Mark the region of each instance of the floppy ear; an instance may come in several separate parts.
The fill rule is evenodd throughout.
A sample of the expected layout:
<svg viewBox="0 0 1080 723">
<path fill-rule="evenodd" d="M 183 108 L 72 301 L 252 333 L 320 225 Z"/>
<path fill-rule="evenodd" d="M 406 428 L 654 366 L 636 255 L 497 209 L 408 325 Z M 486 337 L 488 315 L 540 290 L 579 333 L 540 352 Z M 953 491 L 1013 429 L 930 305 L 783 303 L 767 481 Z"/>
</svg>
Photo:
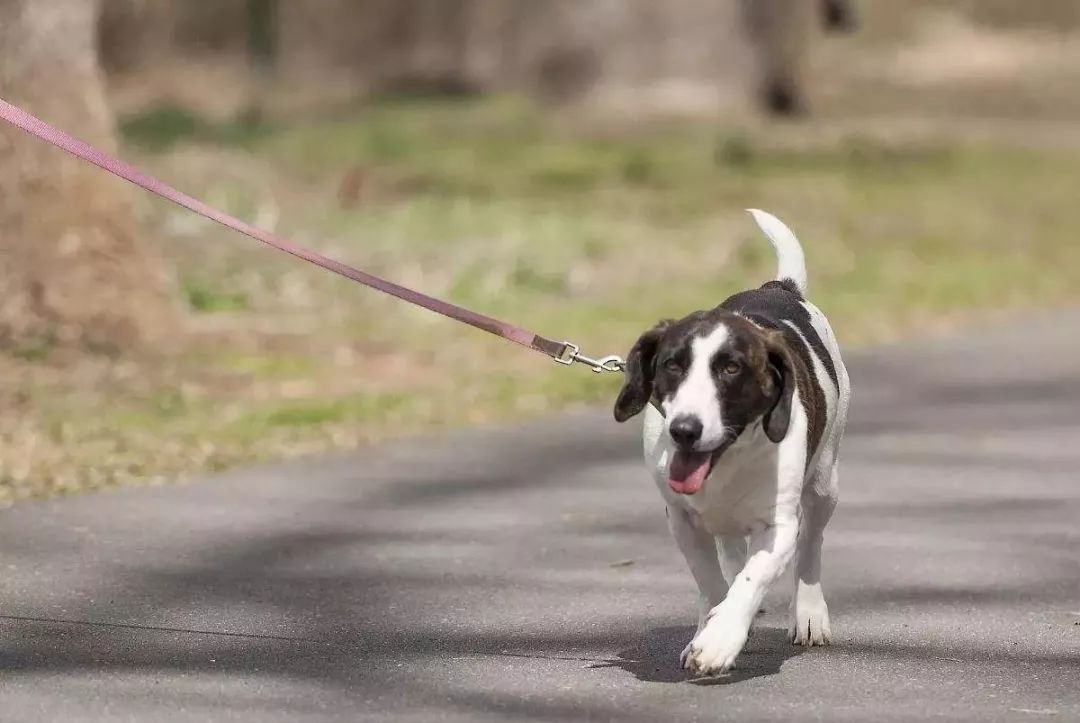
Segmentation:
<svg viewBox="0 0 1080 723">
<path fill-rule="evenodd" d="M 768 347 L 768 367 L 776 383 L 771 409 L 763 417 L 763 427 L 767 438 L 774 443 L 779 443 L 786 437 L 790 423 L 792 402 L 795 384 L 791 362 L 790 353 L 780 335 L 770 340 Z"/>
<path fill-rule="evenodd" d="M 654 327 L 641 335 L 627 356 L 624 384 L 614 404 L 614 417 L 617 422 L 624 422 L 642 411 L 652 395 L 653 383 L 655 372 L 655 356 L 660 340 L 671 324 L 671 320 L 663 320 Z"/>
</svg>

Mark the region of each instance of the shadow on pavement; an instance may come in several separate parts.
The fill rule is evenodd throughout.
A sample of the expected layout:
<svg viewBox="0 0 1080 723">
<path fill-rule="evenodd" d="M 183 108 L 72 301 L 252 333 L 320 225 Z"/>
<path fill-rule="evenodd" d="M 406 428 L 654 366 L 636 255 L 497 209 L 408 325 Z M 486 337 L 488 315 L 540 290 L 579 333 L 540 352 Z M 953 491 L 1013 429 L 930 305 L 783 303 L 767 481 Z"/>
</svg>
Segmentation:
<svg viewBox="0 0 1080 723">
<path fill-rule="evenodd" d="M 722 698 L 729 702 L 757 697 L 758 681 L 771 695 L 762 702 L 805 705 L 807 690 L 858 706 L 875 705 L 851 693 L 851 679 L 869 684 L 902 676 L 908 687 L 885 692 L 887 701 L 904 701 L 920 685 L 917 701 L 987 707 L 993 693 L 1015 689 L 1016 706 L 1073 699 L 1078 668 L 1073 616 L 1077 591 L 1075 441 L 1070 435 L 1080 390 L 1056 380 L 1024 387 L 921 383 L 887 398 L 898 384 L 879 384 L 885 402 L 857 407 L 845 475 L 851 480 L 828 538 L 828 574 L 838 643 L 788 667 L 784 663 L 802 654 L 779 627 L 758 626 L 731 675 L 694 681 L 677 663 L 694 628 L 672 623 L 692 620 L 692 580 L 670 543 L 633 434 L 584 416 L 574 423 L 411 443 L 361 458 L 247 473 L 206 485 L 81 498 L 6 513 L 0 532 L 6 567 L 0 625 L 0 673 L 32 702 L 66 695 L 80 706 L 88 691 L 102 689 L 108 705 L 230 706 L 249 712 L 259 706 L 298 718 L 331 702 L 360 711 L 410 710 L 429 719 L 435 710 L 505 718 L 653 720 Z M 652 708 L 630 706 L 622 695 L 637 695 Z M 725 697 L 708 687 L 742 684 Z M 637 681 L 688 686 L 635 686 Z"/>
<path fill-rule="evenodd" d="M 737 668 L 726 675 L 712 678 L 694 678 L 680 667 L 678 662 L 681 652 L 694 633 L 694 626 L 668 626 L 649 630 L 635 647 L 620 651 L 617 659 L 594 667 L 619 667 L 644 682 L 673 683 L 692 683 L 698 685 L 728 685 L 777 674 L 785 661 L 802 653 L 803 649 L 793 645 L 788 641 L 786 631 L 776 627 L 766 628 L 756 627 L 739 659 Z"/>
</svg>

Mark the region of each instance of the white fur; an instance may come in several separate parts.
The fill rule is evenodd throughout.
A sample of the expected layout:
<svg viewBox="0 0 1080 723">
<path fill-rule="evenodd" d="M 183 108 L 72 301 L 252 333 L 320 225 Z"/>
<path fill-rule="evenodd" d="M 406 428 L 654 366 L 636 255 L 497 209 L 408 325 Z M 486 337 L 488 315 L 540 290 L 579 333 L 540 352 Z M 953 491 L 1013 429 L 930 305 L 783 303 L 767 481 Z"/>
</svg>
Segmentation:
<svg viewBox="0 0 1080 723">
<path fill-rule="evenodd" d="M 838 382 L 834 396 L 827 392 L 825 396 L 830 409 L 818 456 L 811 468 L 801 500 L 802 516 L 795 573 L 795 590 L 791 604 L 789 635 L 795 643 L 810 646 L 828 644 L 831 640 L 831 624 L 820 580 L 823 533 L 837 503 L 839 492 L 838 464 L 839 446 L 845 429 L 851 394 L 849 375 L 843 363 L 834 333 L 823 313 L 811 303 L 804 302 L 814 328 L 834 363 Z M 823 389 L 832 390 L 832 385 L 819 360 L 815 358 L 815 374 Z"/>
<path fill-rule="evenodd" d="M 729 336 L 729 329 L 723 323 L 706 336 L 693 340 L 691 348 L 691 363 L 685 377 L 672 399 L 662 402 L 667 419 L 672 420 L 684 415 L 694 416 L 704 425 L 701 437 L 694 447 L 700 451 L 710 451 L 718 447 L 724 436 L 724 426 L 720 408 L 716 402 L 717 390 L 711 367 L 711 362 L 715 354 L 726 342 Z"/>
<path fill-rule="evenodd" d="M 777 255 L 778 261 L 777 279 L 791 279 L 805 297 L 807 289 L 807 274 L 803 249 L 795 234 L 779 219 L 773 215 L 758 209 L 747 209 L 772 244 Z"/>
<path fill-rule="evenodd" d="M 837 372 L 838 383 L 834 385 L 821 361 L 812 352 L 814 380 L 826 398 L 826 426 L 819 448 L 807 465 L 807 430 L 809 422 L 801 401 L 804 390 L 794 389 L 788 433 L 778 445 L 769 441 L 759 421 L 752 425 L 725 451 L 696 495 L 676 494 L 668 484 L 668 471 L 675 448 L 662 413 L 650 405 L 645 409 L 643 441 L 646 462 L 668 508 L 669 526 L 699 588 L 698 630 L 681 655 L 681 665 L 699 674 L 715 674 L 731 669 L 746 640 L 753 620 L 765 594 L 794 559 L 796 584 L 791 607 L 790 638 L 799 645 L 821 645 L 830 642 L 831 626 L 820 580 L 822 534 L 835 506 L 838 493 L 837 458 L 851 394 L 849 380 L 834 335 L 824 315 L 808 301 L 804 304 Z M 709 436 L 722 425 L 708 361 L 727 337 L 726 326 L 693 344 L 694 364 L 664 412 L 668 417 L 689 412 L 702 419 Z M 781 264 L 778 275 L 806 288 L 803 254 L 794 235 L 775 217 L 755 210 L 754 215 L 776 245 Z M 778 233 L 770 218 L 791 238 Z"/>
</svg>

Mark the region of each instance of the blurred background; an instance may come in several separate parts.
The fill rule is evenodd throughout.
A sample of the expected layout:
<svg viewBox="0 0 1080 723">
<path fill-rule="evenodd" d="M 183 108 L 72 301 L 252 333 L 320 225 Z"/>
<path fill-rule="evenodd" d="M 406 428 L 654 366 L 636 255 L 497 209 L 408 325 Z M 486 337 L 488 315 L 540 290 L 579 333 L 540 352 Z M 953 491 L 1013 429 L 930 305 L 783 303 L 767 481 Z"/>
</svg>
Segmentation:
<svg viewBox="0 0 1080 723">
<path fill-rule="evenodd" d="M 771 250 L 741 209 L 754 205 L 777 213 L 796 230 L 808 251 L 812 298 L 827 311 L 847 348 L 905 338 L 1002 312 L 1074 303 L 1080 294 L 1080 3 L 1070 0 L 370 0 L 0 0 L 0 96 L 223 209 L 356 266 L 600 353 L 622 352 L 655 320 L 717 303 L 733 290 L 765 281 L 775 268 Z M 161 202 L 8 127 L 1 127 L 0 149 L 0 502 L 115 484 L 160 482 L 256 461 L 337 449 L 439 427 L 523 418 L 574 406 L 609 403 L 619 382 L 556 366 L 510 345 L 336 278 Z"/>
</svg>

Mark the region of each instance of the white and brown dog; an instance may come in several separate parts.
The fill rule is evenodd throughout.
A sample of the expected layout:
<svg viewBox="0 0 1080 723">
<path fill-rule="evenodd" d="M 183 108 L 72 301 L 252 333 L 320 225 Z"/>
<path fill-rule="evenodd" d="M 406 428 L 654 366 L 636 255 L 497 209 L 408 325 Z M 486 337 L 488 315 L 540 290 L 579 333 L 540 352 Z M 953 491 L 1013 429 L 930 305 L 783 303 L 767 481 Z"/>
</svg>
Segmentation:
<svg viewBox="0 0 1080 723">
<path fill-rule="evenodd" d="M 640 337 L 628 355 L 625 383 L 614 406 L 615 420 L 622 422 L 644 410 L 644 455 L 666 504 L 670 530 L 700 590 L 697 632 L 682 654 L 682 665 L 698 674 L 717 674 L 732 668 L 767 590 L 795 558 L 795 585 L 789 633 L 793 643 L 811 646 L 830 642 L 829 614 L 820 584 L 822 535 L 838 497 L 837 463 L 850 397 L 849 380 L 833 333 L 824 315 L 806 299 L 806 270 L 802 248 L 794 234 L 776 217 L 758 210 L 749 211 L 775 247 L 779 262 L 778 279 L 731 297 L 712 310 L 695 312 L 678 321 L 663 321 Z"/>
</svg>

